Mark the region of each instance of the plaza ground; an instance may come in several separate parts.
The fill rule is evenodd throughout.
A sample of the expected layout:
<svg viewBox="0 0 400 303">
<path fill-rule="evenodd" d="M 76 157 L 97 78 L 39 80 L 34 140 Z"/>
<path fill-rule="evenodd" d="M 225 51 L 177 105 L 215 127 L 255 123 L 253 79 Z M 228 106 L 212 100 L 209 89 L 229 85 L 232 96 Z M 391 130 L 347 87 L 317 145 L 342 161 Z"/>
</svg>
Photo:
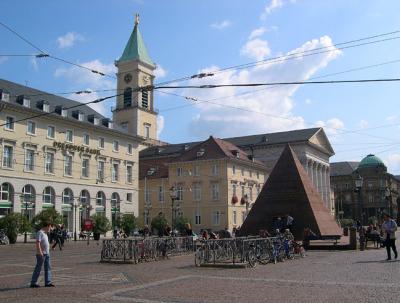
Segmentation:
<svg viewBox="0 0 400 303">
<path fill-rule="evenodd" d="M 153 303 L 160 302 L 217 302 L 221 303 L 242 302 L 353 302 L 397 302 L 400 294 L 400 261 L 384 261 L 386 254 L 385 250 L 371 248 L 365 251 L 315 251 L 309 252 L 306 258 L 276 264 L 260 265 L 253 269 L 195 268 L 193 255 L 180 256 L 161 261 L 137 264 L 111 264 L 99 263 L 101 246 L 94 242 L 87 246 L 85 242 L 67 242 L 64 250 L 52 252 L 53 281 L 56 287 L 33 289 L 28 287 L 35 260 L 33 243 L 0 246 L 0 302 L 109 302 L 116 301 Z M 39 282 L 43 285 L 43 274 Z"/>
</svg>

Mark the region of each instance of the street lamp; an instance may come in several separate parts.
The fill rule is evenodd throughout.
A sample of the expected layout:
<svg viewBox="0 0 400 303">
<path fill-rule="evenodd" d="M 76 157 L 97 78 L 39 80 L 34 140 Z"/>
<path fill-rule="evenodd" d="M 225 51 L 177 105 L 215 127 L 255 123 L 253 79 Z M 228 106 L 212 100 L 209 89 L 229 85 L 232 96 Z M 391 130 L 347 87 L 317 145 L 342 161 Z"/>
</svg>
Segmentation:
<svg viewBox="0 0 400 303">
<path fill-rule="evenodd" d="M 391 195 L 391 191 L 389 187 L 386 187 L 385 192 L 385 196 L 387 201 L 389 205 L 388 206 L 389 216 L 392 216 L 392 206 Z"/>
<path fill-rule="evenodd" d="M 171 229 L 173 232 L 174 228 L 174 212 L 175 208 L 174 204 L 176 199 L 177 199 L 177 192 L 174 186 L 173 185 L 170 189 L 171 207 Z"/>
<path fill-rule="evenodd" d="M 76 215 L 77 208 L 79 208 L 82 206 L 78 203 L 74 203 L 73 205 L 74 211 L 74 241 L 77 241 L 77 232 L 76 228 L 77 214 Z"/>
<path fill-rule="evenodd" d="M 31 203 L 27 201 L 25 201 L 25 194 L 21 194 L 20 196 L 21 204 L 24 203 L 25 205 L 25 214 L 28 221 L 29 222 L 28 206 L 31 206 Z M 25 228 L 24 237 L 24 243 L 27 243 L 27 232 Z M 29 198 L 31 198 L 31 195 L 29 195 Z"/>
<path fill-rule="evenodd" d="M 361 209 L 359 212 L 359 219 L 361 222 L 362 225 L 364 223 L 363 216 L 364 218 L 363 209 L 362 192 L 361 190 L 363 185 L 363 180 L 362 176 L 358 175 L 355 180 L 356 191 L 358 192 L 358 196 L 359 208 Z"/>
</svg>

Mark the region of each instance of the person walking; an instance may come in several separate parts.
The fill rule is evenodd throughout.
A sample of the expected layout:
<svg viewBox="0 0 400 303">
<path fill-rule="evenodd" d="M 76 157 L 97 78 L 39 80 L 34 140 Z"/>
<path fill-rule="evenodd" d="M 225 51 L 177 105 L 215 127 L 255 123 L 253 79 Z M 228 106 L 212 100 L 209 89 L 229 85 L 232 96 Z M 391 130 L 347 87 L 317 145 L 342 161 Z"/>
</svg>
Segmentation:
<svg viewBox="0 0 400 303">
<path fill-rule="evenodd" d="M 37 232 L 36 239 L 36 265 L 33 272 L 31 281 L 30 286 L 32 288 L 37 288 L 41 286 L 37 282 L 40 275 L 41 269 L 44 263 L 45 287 L 52 287 L 56 286 L 51 282 L 52 277 L 51 270 L 50 258 L 48 234 L 51 232 L 52 227 L 52 223 L 48 222 L 44 222 L 44 227 Z"/>
<path fill-rule="evenodd" d="M 391 249 L 393 250 L 394 254 L 394 258 L 397 259 L 398 255 L 396 245 L 395 243 L 396 239 L 395 233 L 397 229 L 397 225 L 395 221 L 388 214 L 384 214 L 383 217 L 384 221 L 382 224 L 382 230 L 384 241 L 385 246 L 387 251 L 387 260 L 391 260 Z"/>
</svg>

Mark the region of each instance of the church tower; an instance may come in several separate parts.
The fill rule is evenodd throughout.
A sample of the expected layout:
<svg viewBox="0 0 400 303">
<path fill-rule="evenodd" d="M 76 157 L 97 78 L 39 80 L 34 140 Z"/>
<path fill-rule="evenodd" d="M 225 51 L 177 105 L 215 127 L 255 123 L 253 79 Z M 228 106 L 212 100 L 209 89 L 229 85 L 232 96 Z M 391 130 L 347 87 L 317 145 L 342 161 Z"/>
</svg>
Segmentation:
<svg viewBox="0 0 400 303">
<path fill-rule="evenodd" d="M 136 87 L 141 87 L 149 85 L 153 85 L 155 65 L 149 56 L 142 37 L 139 30 L 139 15 L 136 13 L 134 28 L 121 57 L 114 62 L 117 69 L 117 84 L 118 94 L 122 94 L 116 98 L 116 107 L 113 111 L 113 121 L 128 132 L 130 134 L 145 137 L 149 141 L 157 139 L 157 113 L 154 107 L 154 102 L 153 91 L 135 91 Z"/>
</svg>

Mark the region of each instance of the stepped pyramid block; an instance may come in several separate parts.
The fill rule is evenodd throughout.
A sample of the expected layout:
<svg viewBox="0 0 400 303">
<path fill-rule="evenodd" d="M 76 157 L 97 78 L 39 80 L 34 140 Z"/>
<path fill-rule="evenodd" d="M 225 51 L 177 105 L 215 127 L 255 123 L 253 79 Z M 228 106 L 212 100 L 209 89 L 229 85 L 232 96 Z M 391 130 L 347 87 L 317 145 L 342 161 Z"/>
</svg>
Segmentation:
<svg viewBox="0 0 400 303">
<path fill-rule="evenodd" d="M 240 235 L 258 235 L 259 230 L 265 230 L 272 231 L 274 218 L 288 214 L 294 218 L 293 233 L 296 239 L 302 239 L 304 228 L 309 227 L 316 235 L 325 236 L 342 235 L 341 230 L 327 208 L 324 205 L 321 196 L 314 187 L 308 175 L 299 161 L 289 144 L 287 144 L 262 190 L 250 211 L 240 230 Z"/>
</svg>

